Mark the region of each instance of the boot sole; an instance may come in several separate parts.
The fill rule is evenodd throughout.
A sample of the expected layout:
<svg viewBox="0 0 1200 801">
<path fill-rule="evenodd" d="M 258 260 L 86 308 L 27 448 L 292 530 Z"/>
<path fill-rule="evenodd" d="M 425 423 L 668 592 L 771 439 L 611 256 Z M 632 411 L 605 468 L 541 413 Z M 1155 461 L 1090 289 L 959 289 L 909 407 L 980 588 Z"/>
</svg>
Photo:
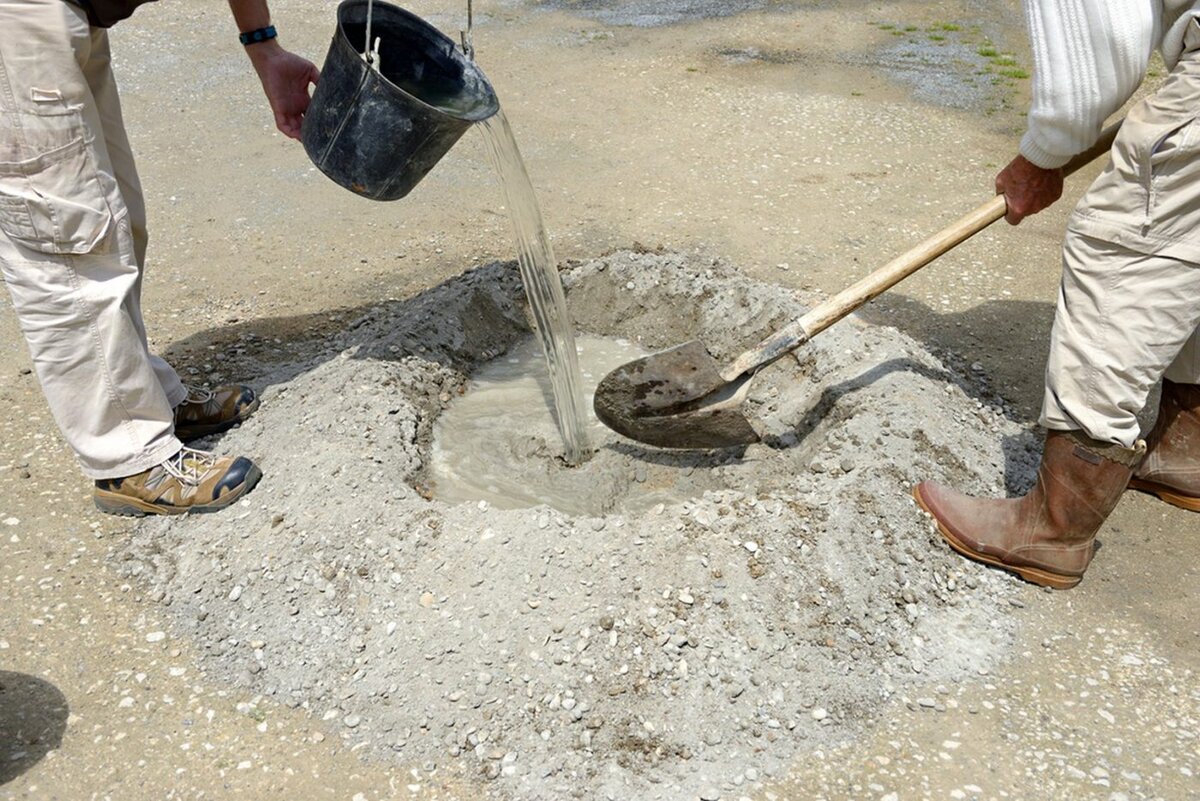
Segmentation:
<svg viewBox="0 0 1200 801">
<path fill-rule="evenodd" d="M 1189 511 L 1200 512 L 1200 498 L 1185 495 L 1181 495 L 1158 483 L 1132 478 L 1127 488 L 1141 492 L 1154 495 L 1169 504 Z"/>
<path fill-rule="evenodd" d="M 181 442 L 188 443 L 208 436 L 226 431 L 242 423 L 250 417 L 260 406 L 260 398 L 255 398 L 254 402 L 245 408 L 237 417 L 221 423 L 204 426 L 195 426 L 175 429 L 175 435 Z"/>
<path fill-rule="evenodd" d="M 918 504 L 933 520 L 939 533 L 951 548 L 963 556 L 981 563 L 1015 573 L 1024 580 L 1039 586 L 1046 586 L 1056 589 L 1070 589 L 1081 583 L 1082 577 L 1059 574 L 1039 568 L 1011 565 L 989 555 L 980 553 L 959 542 L 950 531 L 946 529 L 925 503 L 915 487 L 911 493 Z"/>
<path fill-rule="evenodd" d="M 252 490 L 261 478 L 261 471 L 256 465 L 247 473 L 246 478 L 239 486 L 216 502 L 208 504 L 188 507 L 178 507 L 156 504 L 104 490 L 95 490 L 94 495 L 94 503 L 99 510 L 108 514 L 127 517 L 143 517 L 151 515 L 162 515 L 173 516 L 193 513 L 202 514 L 217 512 L 229 507 Z"/>
</svg>

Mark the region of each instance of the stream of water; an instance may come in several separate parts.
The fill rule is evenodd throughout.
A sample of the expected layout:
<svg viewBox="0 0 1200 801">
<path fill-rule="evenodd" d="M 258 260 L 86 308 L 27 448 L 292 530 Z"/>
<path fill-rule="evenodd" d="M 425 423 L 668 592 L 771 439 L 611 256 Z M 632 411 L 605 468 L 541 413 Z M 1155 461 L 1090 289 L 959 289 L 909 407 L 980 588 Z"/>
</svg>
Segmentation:
<svg viewBox="0 0 1200 801">
<path fill-rule="evenodd" d="M 586 426 L 587 419 L 574 334 L 557 265 L 532 184 L 503 109 L 479 125 L 503 191 L 515 235 L 520 273 L 547 365 L 553 395 L 555 419 L 564 444 L 564 457 L 569 464 L 576 465 L 584 461 L 588 453 Z"/>
<path fill-rule="evenodd" d="M 454 399 L 438 418 L 434 426 L 429 468 L 430 486 L 435 497 L 450 504 L 485 500 L 500 509 L 526 508 L 544 504 L 572 514 L 602 515 L 619 500 L 622 511 L 630 512 L 677 500 L 674 485 L 662 486 L 652 478 L 636 484 L 633 469 L 620 456 L 602 447 L 585 465 L 570 468 L 554 457 L 559 449 L 559 433 L 545 409 L 549 380 L 539 341 L 532 335 L 513 344 L 506 353 L 473 373 L 465 393 Z M 585 398 L 590 402 L 599 380 L 612 369 L 646 353 L 628 341 L 583 334 L 577 338 L 577 350 Z M 592 415 L 587 420 L 586 431 L 593 444 L 616 438 Z"/>
</svg>

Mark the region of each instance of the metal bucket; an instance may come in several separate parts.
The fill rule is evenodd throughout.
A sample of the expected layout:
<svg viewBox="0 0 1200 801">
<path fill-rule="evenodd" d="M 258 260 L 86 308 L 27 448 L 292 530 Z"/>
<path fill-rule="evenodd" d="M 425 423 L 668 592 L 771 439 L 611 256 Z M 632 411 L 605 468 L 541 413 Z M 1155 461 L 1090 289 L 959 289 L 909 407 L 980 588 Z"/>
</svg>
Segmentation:
<svg viewBox="0 0 1200 801">
<path fill-rule="evenodd" d="M 499 102 L 485 75 L 450 39 L 414 14 L 380 0 L 344 0 L 337 9 L 337 29 L 302 125 L 302 144 L 313 163 L 335 182 L 361 196 L 377 200 L 396 200 L 408 194 L 473 123 L 489 118 L 499 110 Z M 369 20 L 371 47 L 366 47 Z"/>
</svg>

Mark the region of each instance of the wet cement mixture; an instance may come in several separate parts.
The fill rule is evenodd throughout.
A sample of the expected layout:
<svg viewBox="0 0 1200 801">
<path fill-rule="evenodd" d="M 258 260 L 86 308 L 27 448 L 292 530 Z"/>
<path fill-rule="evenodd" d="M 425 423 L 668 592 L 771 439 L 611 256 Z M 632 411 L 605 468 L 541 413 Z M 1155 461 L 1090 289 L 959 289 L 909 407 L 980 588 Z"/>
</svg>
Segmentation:
<svg viewBox="0 0 1200 801">
<path fill-rule="evenodd" d="M 515 264 L 492 264 L 362 316 L 318 357 L 262 376 L 263 406 L 251 421 L 209 446 L 255 457 L 266 476 L 249 497 L 224 515 L 143 522 L 120 558 L 122 575 L 150 585 L 182 635 L 196 639 L 211 670 L 259 695 L 306 710 L 363 755 L 421 765 L 426 774 L 485 777 L 500 798 L 711 799 L 779 777 L 795 756 L 854 736 L 875 720 L 886 699 L 915 687 L 969 679 L 1004 657 L 1013 633 L 1012 579 L 958 558 L 941 542 L 908 495 L 915 481 L 933 477 L 969 491 L 997 494 L 1030 481 L 1037 459 L 1036 435 L 1006 418 L 1004 405 L 965 371 L 955 371 L 899 331 L 849 318 L 761 374 L 746 409 L 767 434 L 763 442 L 738 451 L 695 453 L 651 451 L 611 434 L 579 473 L 612 494 L 601 513 L 571 514 L 546 506 L 503 510 L 484 502 L 450 504 L 430 497 L 428 468 L 434 423 L 478 369 L 530 335 Z M 802 311 L 805 299 L 744 277 L 727 265 L 670 253 L 620 252 L 564 269 L 570 307 L 581 331 L 656 349 L 699 336 L 719 359 L 727 359 Z M 638 507 L 638 498 L 665 485 L 687 500 Z M 554 442 L 513 455 L 514 459 L 554 461 Z"/>
</svg>

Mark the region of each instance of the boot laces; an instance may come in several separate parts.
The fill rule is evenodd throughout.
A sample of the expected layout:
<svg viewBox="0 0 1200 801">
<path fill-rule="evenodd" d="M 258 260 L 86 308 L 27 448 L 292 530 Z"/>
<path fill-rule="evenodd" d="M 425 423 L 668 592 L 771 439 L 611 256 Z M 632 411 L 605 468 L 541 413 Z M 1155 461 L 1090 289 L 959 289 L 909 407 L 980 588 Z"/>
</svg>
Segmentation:
<svg viewBox="0 0 1200 801">
<path fill-rule="evenodd" d="M 215 394 L 210 390 L 200 387 L 184 384 L 185 389 L 187 394 L 184 403 L 197 404 L 203 405 L 214 398 Z"/>
<path fill-rule="evenodd" d="M 162 468 L 170 475 L 182 483 L 189 486 L 199 486 L 205 474 L 215 466 L 217 459 L 216 455 L 210 452 L 184 447 L 178 453 L 162 463 Z"/>
</svg>

